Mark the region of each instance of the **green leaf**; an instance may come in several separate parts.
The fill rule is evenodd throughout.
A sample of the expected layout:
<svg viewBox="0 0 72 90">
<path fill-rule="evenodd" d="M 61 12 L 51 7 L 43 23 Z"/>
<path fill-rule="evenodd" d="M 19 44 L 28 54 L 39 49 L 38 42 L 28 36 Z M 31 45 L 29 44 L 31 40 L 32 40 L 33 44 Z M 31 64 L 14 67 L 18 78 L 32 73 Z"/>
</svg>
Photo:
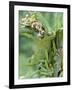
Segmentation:
<svg viewBox="0 0 72 90">
<path fill-rule="evenodd" d="M 37 19 L 42 23 L 44 27 L 47 32 L 50 31 L 51 31 L 51 29 L 48 23 L 48 22 L 43 16 L 40 12 L 35 13 L 37 14 Z"/>
<path fill-rule="evenodd" d="M 57 50 L 56 49 L 55 41 L 53 39 L 53 50 L 55 54 Z"/>
<path fill-rule="evenodd" d="M 28 38 L 34 40 L 34 38 L 31 34 L 25 33 L 21 33 L 20 35 Z"/>
</svg>

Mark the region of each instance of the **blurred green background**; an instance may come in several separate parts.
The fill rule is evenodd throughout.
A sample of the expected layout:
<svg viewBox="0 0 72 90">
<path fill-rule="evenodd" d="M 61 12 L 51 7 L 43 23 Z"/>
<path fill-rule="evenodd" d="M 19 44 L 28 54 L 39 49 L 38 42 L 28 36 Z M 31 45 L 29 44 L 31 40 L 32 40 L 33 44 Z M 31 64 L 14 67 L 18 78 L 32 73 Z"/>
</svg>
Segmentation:
<svg viewBox="0 0 72 90">
<path fill-rule="evenodd" d="M 62 48 L 63 44 L 63 30 L 61 30 L 63 27 L 63 13 L 61 12 L 38 12 L 28 11 L 24 11 L 20 10 L 19 13 L 19 68 L 18 66 L 19 70 L 19 77 L 20 79 L 29 78 L 34 78 L 51 77 L 58 77 L 59 70 L 62 68 L 62 62 L 63 60 L 61 54 L 60 56 L 61 52 L 58 56 L 57 54 L 60 52 L 58 52 L 59 48 Z M 23 27 L 21 24 L 21 19 L 25 17 L 26 15 L 30 15 L 30 16 L 34 14 L 36 16 L 34 17 L 38 19 L 37 20 L 41 22 L 44 28 L 46 33 L 54 33 L 49 36 L 46 35 L 43 40 L 38 40 L 37 36 L 36 38 L 36 33 L 30 28 L 32 27 Z M 60 76 L 62 76 L 62 72 L 61 71 Z M 54 35 L 54 38 L 51 37 L 53 37 Z M 32 58 L 32 63 L 31 61 Z M 55 35 L 54 34 L 55 31 Z"/>
</svg>

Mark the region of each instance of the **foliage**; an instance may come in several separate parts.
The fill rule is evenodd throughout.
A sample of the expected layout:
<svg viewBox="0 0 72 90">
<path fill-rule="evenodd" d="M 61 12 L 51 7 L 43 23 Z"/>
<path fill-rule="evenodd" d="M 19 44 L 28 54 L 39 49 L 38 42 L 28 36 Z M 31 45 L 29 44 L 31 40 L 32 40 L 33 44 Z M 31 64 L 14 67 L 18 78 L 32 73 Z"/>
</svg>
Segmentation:
<svg viewBox="0 0 72 90">
<path fill-rule="evenodd" d="M 63 28 L 62 30 L 63 26 L 63 13 L 59 12 L 58 13 L 56 12 L 35 12 L 29 11 L 31 12 L 27 11 L 19 11 L 19 75 L 21 79 L 26 78 L 39 78 L 44 77 L 42 78 L 49 77 L 62 77 L 63 75 Z"/>
</svg>

